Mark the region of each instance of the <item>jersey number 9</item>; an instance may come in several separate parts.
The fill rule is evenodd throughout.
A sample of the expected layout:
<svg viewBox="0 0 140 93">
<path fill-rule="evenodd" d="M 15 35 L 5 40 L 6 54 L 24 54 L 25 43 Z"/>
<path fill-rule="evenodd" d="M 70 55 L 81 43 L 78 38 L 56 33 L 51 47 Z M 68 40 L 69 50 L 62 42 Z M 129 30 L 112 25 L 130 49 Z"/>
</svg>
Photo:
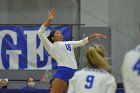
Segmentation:
<svg viewBox="0 0 140 93">
<path fill-rule="evenodd" d="M 88 89 L 92 88 L 94 81 L 94 76 L 92 75 L 88 75 L 86 78 L 86 83 L 85 88 Z"/>
</svg>

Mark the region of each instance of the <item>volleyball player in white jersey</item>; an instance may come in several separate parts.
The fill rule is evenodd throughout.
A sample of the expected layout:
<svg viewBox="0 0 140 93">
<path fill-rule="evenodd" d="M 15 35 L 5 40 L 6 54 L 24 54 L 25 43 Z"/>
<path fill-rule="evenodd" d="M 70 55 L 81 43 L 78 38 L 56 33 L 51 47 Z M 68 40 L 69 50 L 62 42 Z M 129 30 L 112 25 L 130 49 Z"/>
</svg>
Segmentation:
<svg viewBox="0 0 140 93">
<path fill-rule="evenodd" d="M 110 68 L 109 64 L 106 61 L 104 57 L 104 50 L 103 46 L 96 44 L 98 45 L 92 46 L 87 47 L 87 57 L 88 63 L 89 63 L 87 67 L 82 69 L 82 70 L 76 72 L 72 78 L 71 80 L 70 78 L 69 84 L 68 93 L 115 93 L 116 89 L 116 83 L 114 77 L 105 70 L 109 70 Z"/>
<path fill-rule="evenodd" d="M 87 43 L 93 39 L 94 38 L 100 39 L 101 38 L 105 38 L 105 36 L 101 34 L 92 34 L 91 36 L 87 37 L 82 40 L 78 41 L 63 41 L 63 37 L 62 33 L 58 30 L 52 31 L 53 32 L 47 31 L 45 31 L 45 30 L 50 23 L 53 18 L 54 18 L 55 14 L 56 13 L 54 9 L 50 9 L 52 10 L 48 11 L 48 19 L 43 23 L 38 32 L 38 35 L 43 45 L 47 51 L 51 56 L 52 57 L 56 60 L 58 64 L 58 68 L 54 76 L 55 79 L 54 79 L 51 90 L 51 93 L 62 93 L 63 91 L 67 89 L 68 82 L 71 77 L 72 77 L 74 73 L 77 69 L 77 65 L 74 53 L 74 48 L 85 45 Z"/>
<path fill-rule="evenodd" d="M 122 69 L 121 67 L 122 72 L 123 80 L 125 91 L 125 93 L 140 93 L 140 45 L 137 46 L 137 47 L 129 51 L 125 54 L 124 61 L 122 65 Z"/>
</svg>

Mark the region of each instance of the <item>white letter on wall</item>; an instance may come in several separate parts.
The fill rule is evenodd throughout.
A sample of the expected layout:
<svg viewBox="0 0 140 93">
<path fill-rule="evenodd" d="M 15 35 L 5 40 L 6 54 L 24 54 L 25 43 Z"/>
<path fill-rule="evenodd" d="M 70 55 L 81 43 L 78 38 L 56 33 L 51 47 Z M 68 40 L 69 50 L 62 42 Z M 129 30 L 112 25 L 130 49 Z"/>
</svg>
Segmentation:
<svg viewBox="0 0 140 93">
<path fill-rule="evenodd" d="M 1 47 L 3 39 L 5 35 L 9 35 L 13 40 L 13 45 L 17 45 L 17 33 L 12 31 L 13 30 L 2 30 L 4 31 L 0 31 L 0 39 L 1 37 L 0 42 L 0 68 L 2 69 L 6 69 L 4 68 L 2 62 L 3 64 L 2 59 L 2 55 L 1 57 L 2 51 L 2 45 Z M 11 60 L 9 62 L 11 63 L 9 64 L 18 63 L 18 57 L 17 56 L 22 53 L 21 52 L 22 51 L 20 50 L 17 51 L 19 52 L 20 52 L 20 53 L 18 53 L 16 53 L 17 50 L 12 50 L 12 51 L 16 51 L 14 52 L 12 52 L 12 54 L 11 56 L 11 53 L 8 52 L 10 50 L 6 50 L 6 52 L 10 54 L 10 55 L 11 58 L 12 56 L 13 55 L 17 57 L 15 58 L 14 59 L 14 60 L 9 59 Z M 11 65 L 8 67 L 11 68 L 13 67 L 10 67 Z M 19 67 L 14 67 L 17 68 Z M 14 62 L 13 63 L 13 61 L 14 61 Z M 17 65 L 16 64 L 16 66 L 17 66 Z"/>
<path fill-rule="evenodd" d="M 21 55 L 21 50 L 6 50 L 6 54 L 9 54 L 10 60 L 10 64 L 9 69 L 19 69 L 19 57 L 18 59 L 19 55 L 20 53 Z"/>
<path fill-rule="evenodd" d="M 43 46 L 41 43 L 40 45 L 37 49 L 37 38 L 36 40 L 37 35 L 37 31 L 26 31 L 28 30 L 24 31 L 24 34 L 28 35 L 27 36 L 27 56 L 28 54 L 27 58 L 28 62 L 27 61 L 28 65 L 28 69 L 35 69 L 35 66 L 37 69 L 37 53 L 40 57 L 40 60 L 43 61 L 44 59 Z"/>
</svg>

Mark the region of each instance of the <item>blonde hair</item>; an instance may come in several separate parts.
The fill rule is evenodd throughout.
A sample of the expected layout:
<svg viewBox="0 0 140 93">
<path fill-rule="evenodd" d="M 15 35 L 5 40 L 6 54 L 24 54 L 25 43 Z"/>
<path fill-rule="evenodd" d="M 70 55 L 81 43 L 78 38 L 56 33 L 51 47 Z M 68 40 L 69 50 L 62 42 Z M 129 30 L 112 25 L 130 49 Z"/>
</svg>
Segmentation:
<svg viewBox="0 0 140 93">
<path fill-rule="evenodd" d="M 110 66 L 104 57 L 106 55 L 104 54 L 105 50 L 104 47 L 102 45 L 96 44 L 97 45 L 87 47 L 87 56 L 88 62 L 89 64 L 98 68 L 103 68 L 101 69 L 109 70 L 111 67 Z"/>
</svg>

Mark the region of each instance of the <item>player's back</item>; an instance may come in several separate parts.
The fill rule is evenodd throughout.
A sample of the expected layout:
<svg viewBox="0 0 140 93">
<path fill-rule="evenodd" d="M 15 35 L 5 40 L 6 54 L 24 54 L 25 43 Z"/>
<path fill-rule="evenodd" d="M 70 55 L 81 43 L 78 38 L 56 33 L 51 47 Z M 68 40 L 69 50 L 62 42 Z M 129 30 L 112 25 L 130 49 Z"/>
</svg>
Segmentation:
<svg viewBox="0 0 140 93">
<path fill-rule="evenodd" d="M 134 49 L 126 53 L 122 67 L 122 73 L 123 79 L 125 90 L 126 93 L 140 93 L 140 45 L 138 46 Z"/>
<path fill-rule="evenodd" d="M 68 92 L 69 93 L 115 93 L 116 87 L 116 85 L 114 77 L 110 74 L 104 70 L 102 69 L 90 69 L 86 68 L 82 70 L 75 73 L 74 77 L 70 80 L 70 87 L 71 87 Z"/>
</svg>

